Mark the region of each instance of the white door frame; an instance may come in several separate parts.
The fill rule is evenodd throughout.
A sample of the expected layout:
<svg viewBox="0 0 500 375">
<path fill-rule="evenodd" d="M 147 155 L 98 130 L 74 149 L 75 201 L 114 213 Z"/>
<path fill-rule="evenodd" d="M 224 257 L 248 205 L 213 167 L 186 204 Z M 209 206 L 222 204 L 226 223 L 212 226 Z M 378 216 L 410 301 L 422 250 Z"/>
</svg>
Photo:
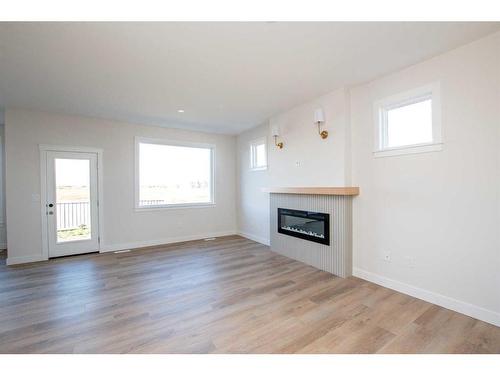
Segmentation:
<svg viewBox="0 0 500 375">
<path fill-rule="evenodd" d="M 98 208 L 98 225 L 100 241 L 99 242 L 99 252 L 101 252 L 104 232 L 103 229 L 103 181 L 102 177 L 103 163 L 103 150 L 96 148 L 72 146 L 51 145 L 43 144 L 39 144 L 40 160 L 40 177 L 41 175 L 40 197 L 41 221 L 42 225 L 41 229 L 42 241 L 42 257 L 45 261 L 49 259 L 49 247 L 48 230 L 46 209 L 47 191 L 47 151 L 94 153 L 97 154 L 97 186 Z"/>
</svg>

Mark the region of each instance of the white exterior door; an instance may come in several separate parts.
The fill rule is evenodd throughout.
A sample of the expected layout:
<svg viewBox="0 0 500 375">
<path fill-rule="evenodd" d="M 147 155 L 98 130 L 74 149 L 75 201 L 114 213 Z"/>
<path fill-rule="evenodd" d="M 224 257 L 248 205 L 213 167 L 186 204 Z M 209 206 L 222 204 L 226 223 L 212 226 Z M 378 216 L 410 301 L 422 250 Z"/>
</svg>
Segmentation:
<svg viewBox="0 0 500 375">
<path fill-rule="evenodd" d="M 94 153 L 55 151 L 47 151 L 46 158 L 47 184 L 45 205 L 47 218 L 48 256 L 54 257 L 86 253 L 99 251 L 98 199 L 97 164 L 98 155 Z"/>
</svg>

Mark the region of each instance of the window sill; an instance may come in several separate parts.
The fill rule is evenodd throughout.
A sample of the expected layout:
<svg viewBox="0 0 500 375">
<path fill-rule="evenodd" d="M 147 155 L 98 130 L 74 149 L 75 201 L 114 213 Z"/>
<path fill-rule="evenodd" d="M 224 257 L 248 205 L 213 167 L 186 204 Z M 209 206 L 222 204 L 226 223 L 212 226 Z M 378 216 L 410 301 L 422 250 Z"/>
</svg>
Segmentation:
<svg viewBox="0 0 500 375">
<path fill-rule="evenodd" d="M 166 210 L 189 209 L 209 208 L 213 208 L 217 205 L 214 203 L 193 203 L 191 204 L 177 204 L 167 205 L 155 206 L 139 207 L 135 207 L 135 211 L 138 212 L 146 212 Z"/>
<path fill-rule="evenodd" d="M 378 158 L 381 157 L 386 157 L 406 155 L 422 153 L 442 151 L 443 145 L 442 143 L 430 143 L 428 144 L 415 145 L 383 149 L 385 150 L 378 150 L 373 152 L 374 157 Z"/>
<path fill-rule="evenodd" d="M 262 171 L 267 170 L 267 166 L 265 167 L 260 167 L 250 168 L 250 171 Z"/>
</svg>

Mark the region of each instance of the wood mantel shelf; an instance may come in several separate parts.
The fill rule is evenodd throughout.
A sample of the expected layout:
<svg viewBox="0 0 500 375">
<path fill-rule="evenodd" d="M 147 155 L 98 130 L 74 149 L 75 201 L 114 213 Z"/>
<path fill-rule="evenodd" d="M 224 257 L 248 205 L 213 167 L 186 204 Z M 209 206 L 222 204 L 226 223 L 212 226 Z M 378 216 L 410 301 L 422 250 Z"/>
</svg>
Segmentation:
<svg viewBox="0 0 500 375">
<path fill-rule="evenodd" d="M 295 194 L 312 195 L 333 195 L 354 196 L 359 195 L 359 187 L 277 187 L 273 188 L 263 188 L 262 191 L 270 193 Z"/>
</svg>

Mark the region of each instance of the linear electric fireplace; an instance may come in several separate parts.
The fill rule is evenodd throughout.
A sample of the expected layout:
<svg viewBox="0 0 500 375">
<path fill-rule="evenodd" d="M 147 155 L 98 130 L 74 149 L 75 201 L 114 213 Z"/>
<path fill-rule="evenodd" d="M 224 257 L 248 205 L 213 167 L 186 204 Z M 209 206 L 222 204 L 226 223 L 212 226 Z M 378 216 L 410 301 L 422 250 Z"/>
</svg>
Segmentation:
<svg viewBox="0 0 500 375">
<path fill-rule="evenodd" d="M 278 231 L 279 233 L 291 236 L 326 245 L 330 245 L 330 239 L 329 232 L 330 228 L 329 221 L 329 214 L 314 212 L 289 209 L 282 208 L 278 208 Z"/>
</svg>

